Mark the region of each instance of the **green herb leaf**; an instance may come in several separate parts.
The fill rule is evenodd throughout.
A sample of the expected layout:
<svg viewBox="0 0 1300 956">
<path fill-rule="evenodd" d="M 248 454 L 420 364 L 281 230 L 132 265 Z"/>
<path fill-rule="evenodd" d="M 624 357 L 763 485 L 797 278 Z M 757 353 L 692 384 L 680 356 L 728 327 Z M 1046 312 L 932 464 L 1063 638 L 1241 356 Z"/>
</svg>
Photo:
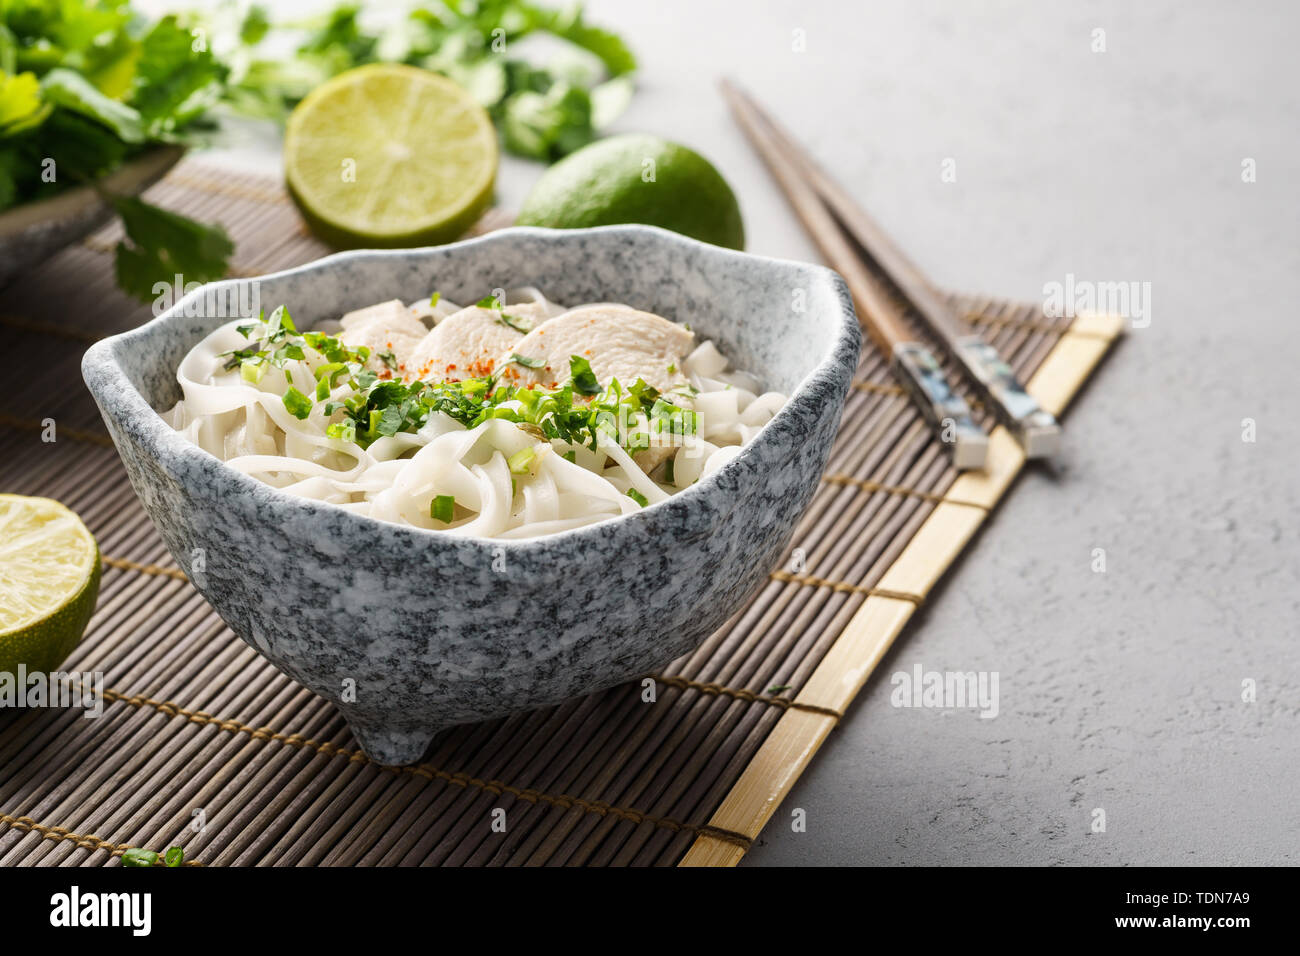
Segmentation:
<svg viewBox="0 0 1300 956">
<path fill-rule="evenodd" d="M 180 26 L 175 16 L 167 16 L 157 22 L 141 41 L 137 83 L 130 102 L 138 111 L 149 139 L 171 139 L 183 128 L 218 100 L 228 71 L 206 48 L 196 49 L 194 33 Z"/>
<path fill-rule="evenodd" d="M 88 79 L 70 69 L 56 68 L 46 73 L 41 83 L 42 95 L 46 101 L 92 119 L 106 126 L 123 142 L 134 145 L 145 140 L 144 123 L 139 111 L 100 92 Z"/>
<path fill-rule="evenodd" d="M 156 852 L 139 848 L 130 848 L 123 852 L 121 860 L 123 866 L 135 868 L 142 867 L 151 867 L 157 864 L 160 855 Z"/>
<path fill-rule="evenodd" d="M 599 383 L 587 359 L 577 356 L 571 356 L 570 361 L 571 374 L 575 389 L 579 392 L 586 395 L 595 395 L 601 392 Z"/>
<path fill-rule="evenodd" d="M 649 502 L 646 497 L 634 488 L 629 488 L 626 495 L 642 507 L 648 506 Z"/>
<path fill-rule="evenodd" d="M 270 30 L 270 22 L 265 7 L 256 4 L 250 6 L 241 25 L 239 34 L 241 42 L 251 46 L 260 43 Z"/>
<path fill-rule="evenodd" d="M 132 197 L 117 197 L 112 201 L 121 218 L 128 241 L 117 244 L 116 272 L 119 285 L 127 292 L 147 302 L 155 297 L 154 285 L 160 282 L 171 284 L 177 275 L 184 276 L 184 281 L 207 282 L 224 276 L 234 246 L 221 226 L 205 226 L 188 218 Z"/>
<path fill-rule="evenodd" d="M 52 110 L 52 104 L 43 102 L 40 83 L 35 74 L 30 72 L 9 76 L 4 68 L 0 66 L 0 140 L 38 127 Z"/>
<path fill-rule="evenodd" d="M 543 368 L 546 362 L 542 359 L 536 359 L 520 355 L 517 353 L 512 353 L 508 362 L 514 363 L 532 369 Z"/>
</svg>

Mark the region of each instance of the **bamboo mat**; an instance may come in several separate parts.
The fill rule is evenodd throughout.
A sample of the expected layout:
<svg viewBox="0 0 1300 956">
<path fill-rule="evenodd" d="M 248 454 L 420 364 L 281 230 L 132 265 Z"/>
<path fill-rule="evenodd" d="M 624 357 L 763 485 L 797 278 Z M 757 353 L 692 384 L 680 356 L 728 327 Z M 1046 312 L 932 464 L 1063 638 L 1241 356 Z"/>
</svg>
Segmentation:
<svg viewBox="0 0 1300 956">
<path fill-rule="evenodd" d="M 1024 459 L 1004 429 L 992 432 L 989 472 L 958 477 L 875 353 L 866 349 L 822 486 L 795 535 L 791 553 L 754 600 L 698 649 L 654 676 L 655 701 L 646 702 L 640 680 L 547 709 L 443 732 L 421 765 L 391 770 L 367 762 L 332 706 L 291 682 L 230 632 L 186 581 L 138 504 L 81 378 L 78 364 L 87 343 L 149 319 L 149 308 L 125 299 L 113 286 L 111 253 L 118 227 L 109 226 L 0 291 L 0 336 L 32 380 L 0 398 L 0 491 L 56 497 L 78 512 L 100 542 L 105 566 L 98 606 L 85 638 L 63 669 L 104 672 L 106 704 L 102 718 L 86 720 L 79 710 L 34 709 L 0 714 L 0 865 L 105 865 L 133 845 L 159 850 L 178 843 L 197 865 L 627 865 L 733 864 L 742 856 L 893 641 L 1009 487 Z M 237 242 L 236 274 L 254 275 L 310 261 L 327 251 L 306 233 L 277 183 L 189 160 L 151 190 L 148 198 L 192 216 L 222 222 Z M 997 345 L 1047 409 L 1060 414 L 1123 327 L 1113 315 L 1049 320 L 1034 306 L 976 297 L 955 297 L 967 320 Z M 41 440 L 48 419 L 55 420 L 57 441 Z"/>
</svg>

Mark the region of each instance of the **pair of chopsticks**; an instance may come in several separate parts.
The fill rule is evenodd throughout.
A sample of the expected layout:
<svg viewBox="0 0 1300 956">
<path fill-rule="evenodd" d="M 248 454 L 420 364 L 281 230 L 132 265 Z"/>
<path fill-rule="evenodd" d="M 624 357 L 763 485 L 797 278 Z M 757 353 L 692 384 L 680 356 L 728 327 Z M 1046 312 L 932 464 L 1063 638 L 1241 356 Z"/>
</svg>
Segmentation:
<svg viewBox="0 0 1300 956">
<path fill-rule="evenodd" d="M 1049 457 L 1058 451 L 1061 431 L 1058 422 L 1029 395 L 994 348 L 964 328 L 960 319 L 919 270 L 860 207 L 749 96 L 724 79 L 721 89 L 736 119 L 767 166 L 828 263 L 843 276 L 869 337 L 890 361 L 892 369 L 934 431 L 950 448 L 955 469 L 982 469 L 987 454 L 988 436 L 971 418 L 969 405 L 950 385 L 929 347 L 915 338 L 905 318 L 908 306 L 918 315 L 949 358 L 962 371 L 984 403 L 1024 448 L 1027 458 Z M 901 305 L 859 254 L 859 247 L 906 300 Z"/>
</svg>

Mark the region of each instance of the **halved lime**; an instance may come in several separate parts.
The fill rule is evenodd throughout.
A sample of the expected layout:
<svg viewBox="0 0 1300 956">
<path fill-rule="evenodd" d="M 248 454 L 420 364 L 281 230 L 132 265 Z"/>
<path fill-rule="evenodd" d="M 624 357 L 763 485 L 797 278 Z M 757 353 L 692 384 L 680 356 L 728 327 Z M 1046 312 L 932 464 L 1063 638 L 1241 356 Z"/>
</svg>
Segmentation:
<svg viewBox="0 0 1300 956">
<path fill-rule="evenodd" d="M 17 673 L 18 664 L 24 664 L 29 672 L 56 670 L 79 642 L 95 606 L 101 574 L 101 559 L 96 541 L 76 514 L 55 500 L 6 494 L 0 496 L 0 672 Z"/>
<path fill-rule="evenodd" d="M 315 233 L 336 247 L 405 247 L 446 242 L 459 237 L 479 218 L 491 202 L 498 160 L 497 137 L 487 113 L 466 91 L 445 77 L 414 67 L 392 64 L 374 64 L 346 71 L 315 89 L 297 106 L 288 120 L 284 148 L 287 188 Z"/>
</svg>

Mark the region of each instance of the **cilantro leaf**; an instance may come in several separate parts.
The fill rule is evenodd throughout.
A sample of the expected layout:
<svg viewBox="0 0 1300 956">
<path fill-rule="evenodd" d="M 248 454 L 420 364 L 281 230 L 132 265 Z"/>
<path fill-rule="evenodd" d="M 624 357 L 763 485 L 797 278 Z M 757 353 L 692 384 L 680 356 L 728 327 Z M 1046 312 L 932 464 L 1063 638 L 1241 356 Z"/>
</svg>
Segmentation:
<svg viewBox="0 0 1300 956">
<path fill-rule="evenodd" d="M 601 388 L 588 360 L 578 356 L 570 356 L 570 368 L 575 389 L 584 395 L 595 395 L 601 393 Z"/>
<path fill-rule="evenodd" d="M 113 203 L 122 220 L 128 241 L 117 244 L 116 272 L 119 285 L 130 294 L 146 301 L 154 297 L 153 285 L 158 282 L 171 282 L 177 274 L 183 276 L 185 281 L 204 282 L 220 278 L 225 274 L 234 246 L 221 226 L 206 226 L 180 215 L 131 197 L 115 197 Z"/>
<path fill-rule="evenodd" d="M 43 96 L 48 102 L 65 108 L 101 123 L 113 131 L 124 143 L 137 144 L 145 140 L 143 122 L 140 113 L 132 107 L 104 95 L 83 76 L 69 69 L 57 68 L 45 74 L 41 86 Z"/>
<path fill-rule="evenodd" d="M 149 138 L 154 140 L 170 138 L 217 100 L 228 71 L 207 49 L 195 50 L 195 36 L 179 25 L 175 16 L 168 16 L 157 22 L 141 42 L 138 69 L 138 85 L 131 98 L 132 105 L 137 109 Z"/>
<path fill-rule="evenodd" d="M 39 126 L 52 110 L 51 104 L 43 102 L 39 82 L 34 73 L 26 72 L 11 76 L 0 67 L 0 139 L 11 137 Z"/>
</svg>

